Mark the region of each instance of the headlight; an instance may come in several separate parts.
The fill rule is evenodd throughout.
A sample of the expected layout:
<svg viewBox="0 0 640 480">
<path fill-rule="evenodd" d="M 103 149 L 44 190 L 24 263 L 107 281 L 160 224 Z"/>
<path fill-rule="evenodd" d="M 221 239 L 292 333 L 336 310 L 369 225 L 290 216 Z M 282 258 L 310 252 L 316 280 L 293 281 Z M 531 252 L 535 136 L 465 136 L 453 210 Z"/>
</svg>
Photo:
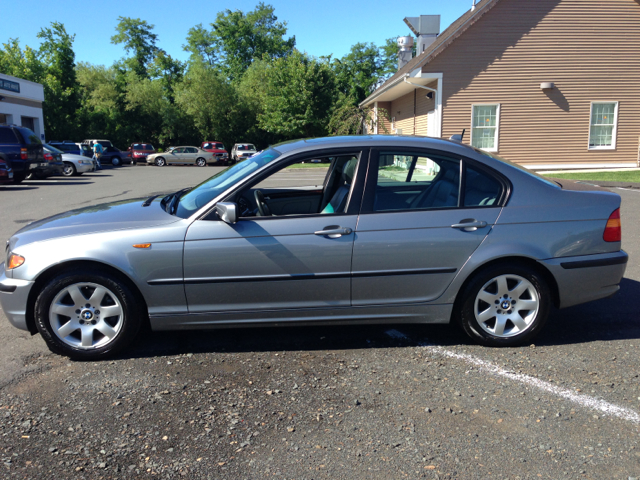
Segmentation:
<svg viewBox="0 0 640 480">
<path fill-rule="evenodd" d="M 16 268 L 20 266 L 25 262 L 25 258 L 19 255 L 13 253 L 9 255 L 9 256 L 7 264 L 7 270 L 11 270 Z"/>
</svg>

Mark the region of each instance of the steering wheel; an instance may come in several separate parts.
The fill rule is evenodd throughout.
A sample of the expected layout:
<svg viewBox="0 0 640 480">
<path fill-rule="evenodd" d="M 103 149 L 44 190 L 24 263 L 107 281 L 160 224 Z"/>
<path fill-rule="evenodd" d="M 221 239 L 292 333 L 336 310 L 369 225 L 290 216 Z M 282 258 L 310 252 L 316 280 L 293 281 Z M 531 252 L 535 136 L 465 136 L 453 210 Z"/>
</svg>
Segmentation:
<svg viewBox="0 0 640 480">
<path fill-rule="evenodd" d="M 254 192 L 254 196 L 256 203 L 260 216 L 272 216 L 270 209 L 266 203 L 264 195 L 261 190 L 257 189 Z"/>
</svg>

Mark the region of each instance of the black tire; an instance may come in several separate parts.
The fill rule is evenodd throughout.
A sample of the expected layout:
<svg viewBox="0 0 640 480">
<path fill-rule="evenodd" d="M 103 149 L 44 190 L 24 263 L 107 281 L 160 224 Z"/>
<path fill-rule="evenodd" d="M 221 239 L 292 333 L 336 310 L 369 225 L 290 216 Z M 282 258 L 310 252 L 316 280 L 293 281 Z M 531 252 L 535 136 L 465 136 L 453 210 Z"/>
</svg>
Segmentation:
<svg viewBox="0 0 640 480">
<path fill-rule="evenodd" d="M 121 166 L 122 164 L 122 162 L 120 158 L 118 157 L 113 157 L 111 161 L 112 165 L 115 167 Z"/>
<path fill-rule="evenodd" d="M 99 360 L 113 355 L 125 348 L 136 336 L 141 326 L 144 313 L 131 290 L 115 277 L 108 273 L 97 269 L 73 269 L 50 280 L 37 297 L 34 310 L 36 327 L 52 352 L 79 360 Z M 76 326 L 68 328 L 70 332 L 64 339 L 54 332 L 53 322 L 61 322 L 61 328 L 76 321 Z M 71 310 L 71 315 L 78 314 L 76 319 L 61 314 L 57 315 L 51 311 L 55 299 L 56 306 Z M 82 336 L 79 332 L 86 328 L 92 339 L 92 345 L 74 345 L 74 342 L 82 341 Z M 94 305 L 90 304 L 95 287 L 100 287 L 108 292 Z M 100 309 L 115 308 L 121 312 L 116 316 L 99 319 Z M 77 290 L 82 292 L 84 300 L 78 302 L 65 293 L 68 289 Z M 100 329 L 105 330 L 107 323 L 111 328 L 112 338 L 101 334 Z M 91 325 L 88 320 L 82 327 L 77 322 L 83 323 L 87 311 L 91 312 Z M 77 309 L 79 303 L 83 310 Z"/>
<path fill-rule="evenodd" d="M 19 184 L 25 180 L 26 176 L 26 174 L 22 173 L 16 174 L 15 172 L 14 174 L 13 183 L 15 184 Z"/>
<path fill-rule="evenodd" d="M 67 177 L 74 176 L 78 175 L 75 165 L 72 164 L 74 163 L 69 162 L 65 162 L 62 174 Z"/>
<path fill-rule="evenodd" d="M 200 157 L 196 159 L 196 165 L 202 167 L 206 167 L 207 165 L 207 163 L 205 159 L 201 157 Z"/>
<path fill-rule="evenodd" d="M 454 319 L 474 341 L 485 346 L 498 347 L 512 347 L 528 343 L 542 330 L 546 322 L 552 301 L 550 289 L 542 276 L 535 270 L 526 265 L 505 263 L 491 266 L 477 272 L 459 296 L 454 307 Z M 527 308 L 519 309 L 520 306 L 535 307 L 532 311 Z M 504 292 L 504 297 L 499 285 L 505 285 Z M 518 292 L 526 287 L 522 294 Z M 504 309 L 509 302 L 508 310 Z M 502 328 L 502 333 L 498 334 Z"/>
<path fill-rule="evenodd" d="M 160 167 L 165 165 L 166 163 L 164 158 L 162 157 L 157 157 L 154 161 L 155 165 Z"/>
</svg>

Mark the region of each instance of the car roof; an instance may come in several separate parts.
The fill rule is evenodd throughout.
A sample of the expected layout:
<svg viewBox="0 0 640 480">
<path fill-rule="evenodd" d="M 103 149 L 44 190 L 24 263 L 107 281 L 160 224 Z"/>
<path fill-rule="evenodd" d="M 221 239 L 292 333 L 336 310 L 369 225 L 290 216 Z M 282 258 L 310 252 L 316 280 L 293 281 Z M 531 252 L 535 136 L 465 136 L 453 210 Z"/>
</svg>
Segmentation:
<svg viewBox="0 0 640 480">
<path fill-rule="evenodd" d="M 431 148 L 468 155 L 475 155 L 474 149 L 467 145 L 454 141 L 431 137 L 403 135 L 355 135 L 351 136 L 339 136 L 303 139 L 282 142 L 271 147 L 282 153 L 287 153 L 295 151 L 301 151 L 314 150 L 319 148 L 366 147 L 396 147 Z"/>
</svg>

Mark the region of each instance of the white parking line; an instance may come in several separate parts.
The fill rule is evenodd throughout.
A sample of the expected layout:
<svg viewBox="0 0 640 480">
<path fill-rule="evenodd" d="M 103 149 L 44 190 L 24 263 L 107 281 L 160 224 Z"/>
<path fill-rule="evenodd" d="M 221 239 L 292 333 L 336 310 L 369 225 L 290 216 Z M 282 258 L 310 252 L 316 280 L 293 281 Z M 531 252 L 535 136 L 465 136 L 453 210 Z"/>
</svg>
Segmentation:
<svg viewBox="0 0 640 480">
<path fill-rule="evenodd" d="M 509 371 L 491 363 L 470 355 L 453 352 L 442 347 L 426 344 L 422 347 L 435 354 L 463 361 L 476 367 L 480 370 L 489 374 L 503 377 L 547 392 L 570 401 L 583 407 L 598 411 L 604 415 L 619 418 L 640 425 L 640 415 L 633 410 L 610 403 L 587 395 L 579 394 L 568 389 L 559 387 L 550 383 L 530 376 Z M 408 337 L 394 329 L 384 332 L 390 337 L 396 339 Z"/>
</svg>

